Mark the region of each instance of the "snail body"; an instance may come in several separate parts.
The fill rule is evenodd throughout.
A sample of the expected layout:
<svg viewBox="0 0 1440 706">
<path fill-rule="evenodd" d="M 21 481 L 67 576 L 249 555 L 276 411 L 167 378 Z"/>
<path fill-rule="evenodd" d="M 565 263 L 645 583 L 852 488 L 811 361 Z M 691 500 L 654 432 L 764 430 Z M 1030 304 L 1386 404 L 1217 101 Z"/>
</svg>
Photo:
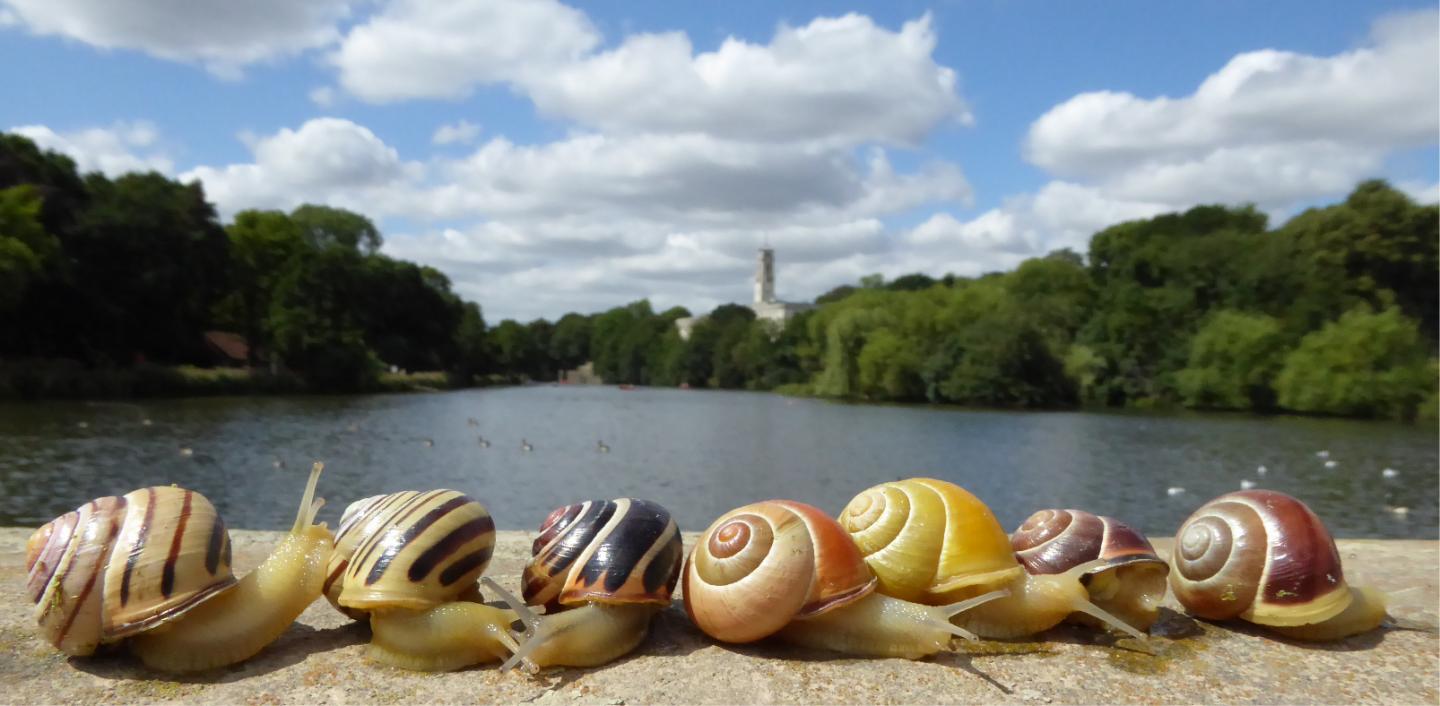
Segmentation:
<svg viewBox="0 0 1440 706">
<path fill-rule="evenodd" d="M 544 607 L 546 615 L 536 618 L 526 610 L 518 610 L 527 628 L 517 639 L 521 646 L 503 667 L 523 662 L 532 670 L 551 665 L 594 666 L 606 663 L 635 649 L 646 636 L 652 616 L 669 605 L 684 558 L 679 528 L 664 507 L 644 499 L 591 500 L 558 508 L 545 519 L 532 546 L 532 557 L 524 569 L 522 594 L 525 604 Z"/>
<path fill-rule="evenodd" d="M 1009 540 L 992 513 L 978 498 L 950 482 L 921 478 L 881 484 L 860 493 L 847 505 L 839 520 L 878 579 L 878 592 L 929 605 L 940 605 L 1003 590 L 1006 595 L 957 616 L 954 622 L 980 636 L 1003 639 L 1027 636 L 1056 626 L 1072 613 L 1085 613 L 1124 633 L 1143 639 L 1143 633 L 1091 602 L 1082 577 L 1104 566 L 1104 560 L 1085 561 L 1055 575 L 1029 575 L 1017 560 Z"/>
<path fill-rule="evenodd" d="M 1148 630 L 1158 617 L 1158 608 L 1167 590 L 1168 564 L 1158 556 L 1147 538 L 1137 530 L 1113 518 L 1070 509 L 1045 509 L 1032 514 L 1010 537 L 1017 560 L 1030 574 L 1061 574 L 1081 564 L 1101 560 L 1103 564 L 1081 577 L 1091 602 L 1140 630 Z M 1084 624 L 1098 626 L 1098 622 L 1088 614 L 1078 613 L 1069 618 Z"/>
<path fill-rule="evenodd" d="M 424 671 L 447 671 L 483 662 L 501 660 L 516 648 L 507 628 L 517 616 L 511 611 L 481 604 L 476 582 L 492 557 L 495 540 L 494 521 L 481 503 L 455 490 L 435 490 L 427 492 L 407 491 L 369 497 L 351 504 L 343 515 L 333 552 L 325 568 L 324 593 L 336 608 L 354 619 L 370 621 L 373 637 L 367 654 L 372 660 L 400 668 Z"/>
<path fill-rule="evenodd" d="M 1227 493 L 1198 508 L 1179 528 L 1171 561 L 1170 584 L 1177 598 L 1192 615 L 1212 620 L 1239 619 L 1266 626 L 1286 636 L 1304 640 L 1328 640 L 1368 631 L 1385 619 L 1385 595 L 1371 587 L 1353 588 L 1346 583 L 1335 543 L 1319 518 L 1303 502 L 1278 491 L 1256 489 Z"/>
<path fill-rule="evenodd" d="M 246 660 L 275 640 L 320 593 L 323 566 L 334 545 L 330 531 L 313 520 L 323 502 L 313 497 L 322 466 L 317 463 L 310 476 L 294 526 L 259 567 L 238 582 L 231 571 L 229 534 L 210 501 L 197 492 L 172 486 L 144 488 L 121 496 L 101 497 L 39 528 L 27 542 L 28 582 L 41 635 L 64 653 L 76 656 L 92 655 L 99 645 L 125 641 L 149 668 L 171 672 L 201 671 Z"/>
<path fill-rule="evenodd" d="M 876 593 L 877 580 L 840 524 L 815 507 L 793 501 L 773 500 L 743 506 L 723 515 L 708 528 L 693 549 L 684 574 L 685 605 L 690 618 L 703 632 L 723 642 L 748 643 L 774 635 L 800 645 L 852 654 L 919 658 L 946 649 L 952 637 L 975 637 L 950 622 L 951 616 L 1001 596 L 996 592 L 944 607 L 926 606 Z"/>
</svg>

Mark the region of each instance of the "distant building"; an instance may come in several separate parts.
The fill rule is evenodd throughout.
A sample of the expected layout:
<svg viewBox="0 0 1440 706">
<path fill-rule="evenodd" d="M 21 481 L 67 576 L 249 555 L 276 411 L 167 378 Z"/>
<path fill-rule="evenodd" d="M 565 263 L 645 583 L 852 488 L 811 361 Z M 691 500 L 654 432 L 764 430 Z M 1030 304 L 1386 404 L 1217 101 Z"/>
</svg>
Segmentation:
<svg viewBox="0 0 1440 706">
<path fill-rule="evenodd" d="M 754 285 L 754 300 L 751 306 L 758 319 L 769 321 L 783 327 L 786 321 L 799 313 L 813 309 L 814 305 L 810 303 L 797 303 L 778 301 L 775 294 L 774 253 L 772 248 L 766 247 L 759 250 Z"/>
<path fill-rule="evenodd" d="M 796 303 L 779 301 L 775 294 L 774 250 L 765 246 L 758 251 L 757 264 L 754 280 L 754 299 L 750 307 L 755 312 L 757 319 L 771 322 L 778 327 L 783 327 L 785 322 L 799 313 L 813 309 L 815 305 L 808 303 Z M 688 340 L 693 329 L 706 316 L 696 316 L 677 319 L 675 325 L 682 340 Z"/>
</svg>

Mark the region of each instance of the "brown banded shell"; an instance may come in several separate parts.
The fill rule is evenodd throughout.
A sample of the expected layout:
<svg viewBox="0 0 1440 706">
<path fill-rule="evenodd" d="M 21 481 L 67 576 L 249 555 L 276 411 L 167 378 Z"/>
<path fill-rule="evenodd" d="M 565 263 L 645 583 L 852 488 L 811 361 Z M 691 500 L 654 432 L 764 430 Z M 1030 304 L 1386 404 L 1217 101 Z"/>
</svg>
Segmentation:
<svg viewBox="0 0 1440 706">
<path fill-rule="evenodd" d="M 36 606 L 34 614 L 43 637 L 69 655 L 91 655 L 99 644 L 114 642 L 172 620 L 236 583 L 230 564 L 230 541 L 225 526 L 208 499 L 193 491 L 171 486 L 139 489 L 126 495 L 99 498 L 44 525 L 27 542 L 27 589 Z"/>
<path fill-rule="evenodd" d="M 678 527 L 667 510 L 652 501 L 624 498 L 582 502 L 555 509 L 542 525 L 522 577 L 524 602 L 544 606 L 550 611 L 591 602 L 611 604 L 669 604 L 683 561 L 683 549 Z"/>
<path fill-rule="evenodd" d="M 1194 615 L 1215 620 L 1237 617 L 1262 625 L 1291 626 L 1319 623 L 1337 615 L 1348 607 L 1353 597 L 1346 584 L 1335 543 L 1319 518 L 1302 502 L 1281 492 L 1255 489 L 1228 493 L 1208 502 L 1192 514 L 1179 528 L 1171 561 L 1170 582 L 1178 600 Z"/>
<path fill-rule="evenodd" d="M 875 591 L 876 580 L 852 540 L 835 520 L 813 506 L 793 501 L 771 500 L 740 507 L 718 518 L 697 541 L 685 570 L 684 587 L 686 611 L 698 628 L 718 640 L 740 643 L 755 641 L 773 634 L 795 619 L 815 616 L 857 601 Z"/>
<path fill-rule="evenodd" d="M 1032 514 L 1011 536 L 1011 544 L 1021 565 L 1031 574 L 1059 574 L 1085 563 L 1102 559 L 1104 566 L 1088 573 L 1082 581 L 1086 586 L 1091 602 L 1142 630 L 1148 629 L 1158 617 L 1158 608 L 1166 593 L 1166 576 L 1170 569 L 1143 534 L 1116 519 L 1071 509 L 1045 509 Z M 1094 624 L 1094 619 L 1084 615 L 1075 615 L 1077 621 Z"/>
<path fill-rule="evenodd" d="M 394 607 L 422 610 L 455 600 L 474 592 L 476 581 L 491 559 L 495 542 L 494 520 L 482 504 L 457 490 L 437 490 L 426 492 L 406 491 L 367 498 L 348 506 L 336 537 L 336 548 L 328 564 L 324 593 L 338 609 L 353 617 L 361 617 L 369 610 Z"/>
</svg>

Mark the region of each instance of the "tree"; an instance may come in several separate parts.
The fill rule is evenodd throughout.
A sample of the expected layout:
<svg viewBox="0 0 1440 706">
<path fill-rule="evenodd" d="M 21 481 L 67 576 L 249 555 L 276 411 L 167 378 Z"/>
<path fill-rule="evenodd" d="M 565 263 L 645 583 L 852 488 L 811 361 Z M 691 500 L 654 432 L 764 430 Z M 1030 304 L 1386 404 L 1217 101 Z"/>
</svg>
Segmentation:
<svg viewBox="0 0 1440 706">
<path fill-rule="evenodd" d="M 378 253 L 383 241 L 378 230 L 370 220 L 364 216 L 342 209 L 319 205 L 305 204 L 292 211 L 291 217 L 302 233 L 307 243 L 312 247 L 318 249 L 337 247 L 353 250 L 366 255 Z"/>
<path fill-rule="evenodd" d="M 484 373 L 489 369 L 490 363 L 485 322 L 480 307 L 472 302 L 465 302 L 462 308 L 460 319 L 456 328 L 454 346 L 456 355 L 452 370 L 463 385 L 471 384 L 476 376 Z"/>
<path fill-rule="evenodd" d="M 41 199 L 34 189 L 27 184 L 0 190 L 0 312 L 8 312 L 16 307 L 30 282 L 48 268 L 59 251 L 59 242 L 46 231 L 40 221 Z"/>
<path fill-rule="evenodd" d="M 592 323 L 590 317 L 575 313 L 568 313 L 557 321 L 549 340 L 549 354 L 560 370 L 569 370 L 577 368 L 590 359 L 590 343 Z"/>
<path fill-rule="evenodd" d="M 1413 415 L 1417 404 L 1435 391 L 1434 365 L 1428 362 L 1416 322 L 1392 307 L 1378 313 L 1362 308 L 1352 309 L 1337 320 L 1304 337 L 1297 348 L 1286 357 L 1276 382 L 1280 406 L 1297 411 L 1358 416 L 1407 418 Z"/>
<path fill-rule="evenodd" d="M 275 289 L 268 322 L 277 352 L 288 366 L 297 371 L 317 390 L 335 392 L 361 390 L 373 385 L 381 364 L 366 346 L 357 305 L 362 299 L 365 288 L 362 257 L 355 252 L 342 249 L 328 249 L 307 254 L 279 280 Z"/>
<path fill-rule="evenodd" d="M 249 364 L 258 364 L 260 351 L 269 349 L 273 342 L 268 324 L 271 305 L 278 282 L 289 273 L 300 256 L 310 250 L 297 224 L 283 212 L 248 210 L 237 213 L 233 223 L 225 229 L 229 240 L 231 274 L 227 279 L 232 291 L 219 306 L 231 312 L 225 323 L 241 331 L 249 343 Z"/>
<path fill-rule="evenodd" d="M 500 371 L 508 375 L 518 377 L 528 377 L 533 367 L 533 361 L 539 350 L 528 327 L 512 319 L 504 319 L 490 332 L 489 337 L 492 358 Z"/>
<path fill-rule="evenodd" d="M 1287 348 L 1280 321 L 1270 316 L 1223 310 L 1212 315 L 1191 340 L 1189 364 L 1177 374 L 1178 388 L 1185 404 L 1190 407 L 1229 409 L 1271 409 L 1276 399 L 1271 383 L 1280 369 Z"/>
</svg>

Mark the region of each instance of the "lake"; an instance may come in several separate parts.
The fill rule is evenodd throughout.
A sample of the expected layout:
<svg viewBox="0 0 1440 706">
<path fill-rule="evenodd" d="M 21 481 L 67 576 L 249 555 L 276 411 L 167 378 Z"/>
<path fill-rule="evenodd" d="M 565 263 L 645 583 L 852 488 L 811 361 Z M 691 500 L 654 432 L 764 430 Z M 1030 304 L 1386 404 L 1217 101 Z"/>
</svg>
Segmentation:
<svg viewBox="0 0 1440 706">
<path fill-rule="evenodd" d="M 1344 420 L 1230 415 L 980 411 L 910 406 L 851 405 L 759 393 L 571 386 L 536 386 L 436 393 L 337 397 L 254 397 L 116 402 L 0 404 L 0 525 L 38 525 L 93 498 L 155 484 L 179 484 L 209 496 L 232 528 L 282 529 L 291 524 L 310 461 L 325 460 L 320 494 L 330 499 L 322 515 L 334 527 L 345 504 L 369 495 L 407 489 L 456 488 L 483 500 L 502 529 L 534 529 L 553 507 L 589 498 L 646 497 L 669 507 L 684 530 L 703 530 L 718 514 L 751 501 L 781 496 L 806 501 L 836 515 L 854 494 L 879 481 L 925 474 L 957 482 L 988 503 L 1008 532 L 1041 507 L 1074 507 L 1116 516 L 1156 536 L 1168 536 L 1197 505 L 1248 480 L 1301 497 L 1342 537 L 1437 538 L 1437 451 L 1435 427 Z"/>
</svg>

